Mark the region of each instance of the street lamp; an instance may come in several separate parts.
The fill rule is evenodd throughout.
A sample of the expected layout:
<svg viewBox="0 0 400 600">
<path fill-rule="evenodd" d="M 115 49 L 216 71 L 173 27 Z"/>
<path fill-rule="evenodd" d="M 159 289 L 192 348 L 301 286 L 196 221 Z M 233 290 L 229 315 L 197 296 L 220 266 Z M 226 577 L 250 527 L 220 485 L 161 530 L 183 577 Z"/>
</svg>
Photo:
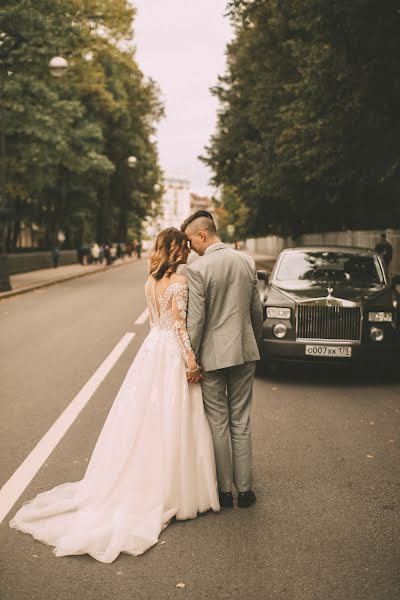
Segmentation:
<svg viewBox="0 0 400 600">
<path fill-rule="evenodd" d="M 9 209 L 5 191 L 6 183 L 6 163 L 5 130 L 4 101 L 4 96 L 5 80 L 9 73 L 6 68 L 1 68 L 0 71 L 0 222 L 4 217 L 4 222 L 6 222 Z M 0 226 L 0 293 L 12 290 L 9 276 L 8 257 L 6 250 L 3 246 L 4 244 L 4 234 L 3 227 Z M 55 56 L 49 61 L 49 68 L 50 72 L 54 77 L 59 78 L 65 73 L 68 68 L 69 64 L 63 57 Z"/>
<path fill-rule="evenodd" d="M 68 68 L 69 66 L 67 60 L 60 56 L 55 56 L 50 60 L 49 65 L 50 72 L 52 76 L 57 78 L 62 77 Z"/>
<path fill-rule="evenodd" d="M 137 158 L 134 156 L 129 156 L 127 160 L 128 166 L 130 168 L 134 168 L 136 166 L 137 162 Z"/>
</svg>

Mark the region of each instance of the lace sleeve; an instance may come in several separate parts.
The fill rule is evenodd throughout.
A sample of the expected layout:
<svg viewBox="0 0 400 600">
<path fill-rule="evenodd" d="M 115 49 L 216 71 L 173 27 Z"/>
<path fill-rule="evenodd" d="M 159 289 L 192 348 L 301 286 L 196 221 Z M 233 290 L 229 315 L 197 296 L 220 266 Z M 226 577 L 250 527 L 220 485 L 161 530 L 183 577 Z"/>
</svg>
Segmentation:
<svg viewBox="0 0 400 600">
<path fill-rule="evenodd" d="M 152 328 L 154 324 L 154 308 L 151 296 L 150 285 L 149 280 L 148 280 L 145 285 L 145 295 L 147 303 L 147 307 L 149 312 L 149 316 L 150 328 Z"/>
<path fill-rule="evenodd" d="M 179 343 L 186 366 L 188 366 L 189 362 L 196 363 L 196 359 L 191 346 L 186 325 L 186 321 L 188 298 L 188 288 L 186 284 L 178 285 L 174 291 L 172 299 L 172 307 L 173 329 Z"/>
</svg>

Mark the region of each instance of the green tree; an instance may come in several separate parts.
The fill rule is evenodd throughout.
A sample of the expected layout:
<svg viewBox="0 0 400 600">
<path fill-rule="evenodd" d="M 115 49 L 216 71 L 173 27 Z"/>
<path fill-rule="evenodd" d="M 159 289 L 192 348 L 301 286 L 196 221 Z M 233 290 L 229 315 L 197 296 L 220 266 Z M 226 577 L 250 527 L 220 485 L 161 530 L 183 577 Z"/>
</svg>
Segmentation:
<svg viewBox="0 0 400 600">
<path fill-rule="evenodd" d="M 154 84 L 145 80 L 135 61 L 132 26 L 135 11 L 126 0 L 61 0 L 55 3 L 44 0 L 10 0 L 0 7 L 0 56 L 3 87 L 2 100 L 6 146 L 6 200 L 11 212 L 8 217 L 8 248 L 14 247 L 22 221 L 35 223 L 44 228 L 46 246 L 54 243 L 59 229 L 66 231 L 66 245 L 73 246 L 100 236 L 102 241 L 126 235 L 126 226 L 130 219 L 136 220 L 146 213 L 155 197 L 154 186 L 160 175 L 156 149 L 149 138 L 162 111 L 157 99 L 158 90 Z M 52 57 L 60 54 L 69 60 L 70 67 L 64 77 L 56 80 L 49 74 L 48 63 Z M 127 172 L 126 158 L 133 154 L 138 158 L 138 170 Z"/>
<path fill-rule="evenodd" d="M 247 230 L 249 234 L 292 233 L 342 228 L 394 226 L 400 224 L 400 209 L 395 197 L 400 175 L 396 140 L 399 132 L 398 104 L 400 99 L 400 74 L 396 65 L 400 47 L 398 6 L 394 1 L 379 5 L 371 1 L 357 0 L 351 3 L 327 2 L 320 0 L 247 0 L 233 0 L 227 5 L 235 30 L 235 36 L 228 48 L 227 71 L 214 91 L 220 102 L 217 130 L 203 158 L 213 168 L 215 184 L 235 187 L 243 205 L 250 208 Z"/>
<path fill-rule="evenodd" d="M 159 197 L 159 193 L 153 189 L 161 178 L 161 171 L 159 167 L 156 146 L 151 140 L 155 132 L 155 124 L 161 118 L 163 111 L 158 99 L 158 89 L 154 82 L 145 80 L 133 59 L 131 52 L 122 52 L 109 45 L 104 47 L 98 58 L 103 70 L 106 88 L 112 100 L 108 105 L 94 103 L 92 108 L 96 113 L 96 106 L 101 107 L 96 116 L 102 124 L 107 156 L 115 166 L 115 171 L 107 186 L 100 191 L 100 200 L 97 217 L 97 236 L 99 240 L 104 241 L 115 238 L 121 241 L 126 240 L 128 228 L 134 224 L 140 235 L 139 224 L 150 209 L 151 203 Z M 136 166 L 129 168 L 128 161 L 129 155 L 137 158 Z"/>
<path fill-rule="evenodd" d="M 241 200 L 236 189 L 231 186 L 222 186 L 221 196 L 219 200 L 214 200 L 214 210 L 218 223 L 218 231 L 223 241 L 231 242 L 240 240 L 246 237 L 248 223 L 250 215 L 250 210 Z M 231 226 L 233 229 L 233 234 L 230 230 Z"/>
</svg>

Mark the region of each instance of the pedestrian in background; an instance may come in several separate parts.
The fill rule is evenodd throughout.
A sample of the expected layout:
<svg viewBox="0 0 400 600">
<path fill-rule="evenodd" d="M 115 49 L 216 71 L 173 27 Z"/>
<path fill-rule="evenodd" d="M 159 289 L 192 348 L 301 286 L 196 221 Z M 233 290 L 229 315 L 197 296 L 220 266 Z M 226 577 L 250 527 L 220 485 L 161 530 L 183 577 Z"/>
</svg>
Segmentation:
<svg viewBox="0 0 400 600">
<path fill-rule="evenodd" d="M 121 244 L 119 243 L 117 244 L 116 255 L 117 259 L 123 259 L 124 257 L 124 252 Z"/>
<path fill-rule="evenodd" d="M 138 259 L 142 258 L 141 257 L 142 244 L 141 243 L 139 240 L 135 240 L 134 247 L 135 252 Z"/>
<path fill-rule="evenodd" d="M 104 264 L 103 263 L 105 259 L 105 247 L 103 243 L 100 248 L 100 253 L 99 258 L 100 264 Z"/>
<path fill-rule="evenodd" d="M 98 264 L 100 259 L 100 248 L 96 241 L 95 243 L 92 244 L 90 250 L 92 261 L 93 262 L 96 264 Z"/>
<path fill-rule="evenodd" d="M 380 235 L 380 241 L 376 244 L 375 249 L 381 256 L 385 264 L 388 271 L 389 271 L 389 266 L 393 256 L 393 249 L 391 244 L 387 241 L 385 232 Z"/>
<path fill-rule="evenodd" d="M 77 249 L 77 258 L 78 262 L 82 265 L 84 265 L 84 251 L 83 246 L 79 246 Z"/>
<path fill-rule="evenodd" d="M 116 246 L 113 244 L 112 244 L 109 245 L 110 253 L 110 255 L 113 263 L 115 261 L 117 257 L 117 253 Z"/>
<path fill-rule="evenodd" d="M 106 262 L 107 265 L 111 265 L 113 261 L 111 253 L 111 249 L 109 244 L 106 244 L 104 248 L 104 250 Z"/>
<path fill-rule="evenodd" d="M 52 250 L 52 257 L 53 267 L 56 268 L 58 267 L 60 255 L 60 251 L 58 247 L 59 246 L 54 246 Z"/>
</svg>

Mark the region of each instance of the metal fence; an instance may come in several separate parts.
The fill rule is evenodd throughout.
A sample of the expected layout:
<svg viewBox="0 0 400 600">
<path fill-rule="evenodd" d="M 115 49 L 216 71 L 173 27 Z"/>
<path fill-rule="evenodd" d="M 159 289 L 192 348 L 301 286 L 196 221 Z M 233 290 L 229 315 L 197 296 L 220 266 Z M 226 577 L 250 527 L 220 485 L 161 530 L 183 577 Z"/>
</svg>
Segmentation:
<svg viewBox="0 0 400 600">
<path fill-rule="evenodd" d="M 53 266 L 51 251 L 43 251 L 39 252 L 8 254 L 8 267 L 10 275 L 41 269 L 49 268 Z M 59 265 L 68 265 L 77 263 L 77 254 L 76 250 L 60 250 Z"/>
</svg>

